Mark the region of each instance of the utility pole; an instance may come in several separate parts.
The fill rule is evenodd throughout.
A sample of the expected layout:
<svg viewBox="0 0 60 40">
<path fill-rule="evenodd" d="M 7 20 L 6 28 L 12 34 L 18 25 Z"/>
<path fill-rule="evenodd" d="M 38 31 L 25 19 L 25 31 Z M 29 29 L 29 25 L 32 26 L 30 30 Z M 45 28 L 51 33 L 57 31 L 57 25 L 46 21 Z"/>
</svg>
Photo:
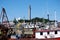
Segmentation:
<svg viewBox="0 0 60 40">
<path fill-rule="evenodd" d="M 48 22 L 48 24 L 50 19 L 49 18 L 49 12 L 47 11 Z"/>
<path fill-rule="evenodd" d="M 48 18 L 48 23 L 49 21 L 49 14 L 47 14 Z"/>
</svg>

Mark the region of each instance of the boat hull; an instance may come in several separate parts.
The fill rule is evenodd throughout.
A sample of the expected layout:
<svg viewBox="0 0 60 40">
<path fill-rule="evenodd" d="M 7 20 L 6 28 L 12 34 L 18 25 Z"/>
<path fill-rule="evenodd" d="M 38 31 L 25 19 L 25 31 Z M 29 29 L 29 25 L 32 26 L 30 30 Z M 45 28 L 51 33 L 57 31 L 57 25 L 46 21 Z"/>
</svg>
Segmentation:
<svg viewBox="0 0 60 40">
<path fill-rule="evenodd" d="M 38 40 L 60 40 L 60 38 L 47 38 L 45 39 L 35 39 Z"/>
<path fill-rule="evenodd" d="M 42 39 L 30 38 L 21 38 L 17 40 L 59 40 L 60 40 L 60 38 L 50 38 Z M 17 39 L 8 39 L 11 40 L 15 40 Z"/>
</svg>

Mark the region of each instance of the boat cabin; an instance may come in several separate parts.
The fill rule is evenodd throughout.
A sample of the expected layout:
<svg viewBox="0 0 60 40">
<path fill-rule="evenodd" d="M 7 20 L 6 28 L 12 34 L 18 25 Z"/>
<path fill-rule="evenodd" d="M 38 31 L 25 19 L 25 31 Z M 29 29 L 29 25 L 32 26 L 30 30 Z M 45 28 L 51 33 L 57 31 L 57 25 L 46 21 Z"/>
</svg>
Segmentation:
<svg viewBox="0 0 60 40">
<path fill-rule="evenodd" d="M 59 29 L 53 30 L 46 29 L 38 30 L 35 31 L 35 38 L 40 39 L 51 38 L 59 38 L 60 36 L 60 27 Z"/>
</svg>

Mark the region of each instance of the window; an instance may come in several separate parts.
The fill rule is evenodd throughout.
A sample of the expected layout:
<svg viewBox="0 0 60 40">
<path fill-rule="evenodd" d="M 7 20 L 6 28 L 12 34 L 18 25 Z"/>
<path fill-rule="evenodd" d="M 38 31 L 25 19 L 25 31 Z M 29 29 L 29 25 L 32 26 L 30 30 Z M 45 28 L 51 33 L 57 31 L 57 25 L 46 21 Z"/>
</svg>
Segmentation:
<svg viewBox="0 0 60 40">
<path fill-rule="evenodd" d="M 49 32 L 46 33 L 49 34 Z"/>
<path fill-rule="evenodd" d="M 40 35 L 43 35 L 43 32 L 40 32 Z"/>
<path fill-rule="evenodd" d="M 55 31 L 55 34 L 57 34 L 57 31 Z"/>
</svg>

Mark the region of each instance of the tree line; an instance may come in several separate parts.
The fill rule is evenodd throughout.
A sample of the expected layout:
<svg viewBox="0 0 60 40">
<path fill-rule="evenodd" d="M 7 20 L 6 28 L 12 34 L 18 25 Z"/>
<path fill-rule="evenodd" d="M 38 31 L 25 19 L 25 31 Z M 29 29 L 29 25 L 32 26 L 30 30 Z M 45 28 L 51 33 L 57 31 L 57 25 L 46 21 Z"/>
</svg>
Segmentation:
<svg viewBox="0 0 60 40">
<path fill-rule="evenodd" d="M 33 22 L 31 23 L 40 22 L 45 22 L 43 23 L 51 22 L 55 22 L 55 20 L 49 20 L 44 18 L 34 17 L 36 18 L 32 18 L 31 20 L 24 19 L 26 20 L 22 19 L 18 20 L 18 21 L 14 18 L 13 22 L 15 23 L 22 22 L 20 23 L 25 22 Z"/>
</svg>

